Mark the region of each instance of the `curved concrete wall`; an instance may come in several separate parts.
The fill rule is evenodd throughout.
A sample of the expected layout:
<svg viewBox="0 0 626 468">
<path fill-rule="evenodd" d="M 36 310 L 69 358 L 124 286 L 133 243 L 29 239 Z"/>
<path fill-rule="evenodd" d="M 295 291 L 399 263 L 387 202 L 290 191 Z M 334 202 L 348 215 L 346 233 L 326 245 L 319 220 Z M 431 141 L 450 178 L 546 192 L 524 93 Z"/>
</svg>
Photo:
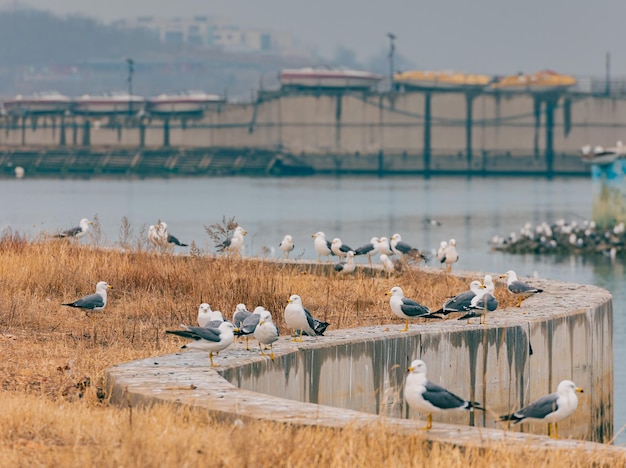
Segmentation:
<svg viewBox="0 0 626 468">
<path fill-rule="evenodd" d="M 221 353 L 217 361 L 223 366 L 216 371 L 210 367 L 206 353 L 192 352 L 154 358 L 116 366 L 107 371 L 113 401 L 151 401 L 155 399 L 200 405 L 216 412 L 313 424 L 321 421 L 328 425 L 337 425 L 354 420 L 371 420 L 365 413 L 401 418 L 418 418 L 406 406 L 402 397 L 402 388 L 407 366 L 413 358 L 421 358 L 427 363 L 429 379 L 464 397 L 481 402 L 490 410 L 484 413 L 450 412 L 434 416 L 435 425 L 443 423 L 458 424 L 450 438 L 460 437 L 459 430 L 472 432 L 470 427 L 503 428 L 495 422 L 496 416 L 518 408 L 543 395 L 554 391 L 559 381 L 569 378 L 584 389 L 576 414 L 559 425 L 561 436 L 600 442 L 610 441 L 613 431 L 613 379 L 612 302 L 609 292 L 596 287 L 551 281 L 534 281 L 547 292 L 524 301 L 521 309 L 505 309 L 489 314 L 486 325 L 450 320 L 411 326 L 408 333 L 399 332 L 400 325 L 393 325 L 330 331 L 325 337 L 305 338 L 303 343 L 294 343 L 284 336 L 275 344 L 276 362 L 271 361 L 236 345 Z M 547 424 L 524 423 L 517 430 L 547 434 Z M 489 433 L 494 437 L 503 432 L 480 428 L 480 439 Z M 396 425 L 400 420 L 384 418 Z M 270 400 L 272 407 L 263 406 Z"/>
</svg>

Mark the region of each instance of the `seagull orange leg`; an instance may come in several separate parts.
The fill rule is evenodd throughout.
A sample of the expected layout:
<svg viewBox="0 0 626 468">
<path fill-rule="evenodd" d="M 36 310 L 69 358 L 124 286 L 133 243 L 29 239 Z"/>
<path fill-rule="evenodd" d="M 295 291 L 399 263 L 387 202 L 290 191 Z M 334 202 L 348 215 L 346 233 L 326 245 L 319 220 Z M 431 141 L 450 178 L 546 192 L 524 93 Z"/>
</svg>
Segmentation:
<svg viewBox="0 0 626 468">
<path fill-rule="evenodd" d="M 432 414 L 428 414 L 427 419 L 427 423 L 425 427 L 421 428 L 423 430 L 430 430 L 432 427 Z"/>
<path fill-rule="evenodd" d="M 409 330 L 409 323 L 408 319 L 406 319 L 405 324 L 405 328 L 400 330 L 401 332 L 405 332 Z"/>
<path fill-rule="evenodd" d="M 219 364 L 215 364 L 213 360 L 213 352 L 210 352 L 209 355 L 210 360 L 212 368 L 213 367 L 219 367 Z"/>
</svg>

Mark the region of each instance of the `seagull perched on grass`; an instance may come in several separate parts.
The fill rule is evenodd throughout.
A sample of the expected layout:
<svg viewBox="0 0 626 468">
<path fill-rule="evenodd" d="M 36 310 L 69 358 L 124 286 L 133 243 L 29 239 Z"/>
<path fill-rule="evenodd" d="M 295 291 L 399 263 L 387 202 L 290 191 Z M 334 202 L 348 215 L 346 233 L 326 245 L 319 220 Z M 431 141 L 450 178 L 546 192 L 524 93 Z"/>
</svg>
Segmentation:
<svg viewBox="0 0 626 468">
<path fill-rule="evenodd" d="M 279 246 L 280 250 L 282 251 L 285 258 L 289 258 L 289 256 L 290 252 L 294 250 L 295 246 L 293 242 L 293 239 L 291 235 L 287 234 L 280 243 Z"/>
<path fill-rule="evenodd" d="M 263 348 L 263 346 L 270 346 L 270 357 L 273 361 L 275 357 L 273 350 L 273 343 L 279 339 L 279 330 L 273 322 L 271 313 L 264 309 L 260 314 L 259 318 L 260 318 L 259 322 L 254 331 L 254 336 L 259 343 L 260 350 L 262 355 L 265 355 Z"/>
<path fill-rule="evenodd" d="M 420 318 L 441 318 L 431 314 L 429 308 L 420 304 L 415 301 L 405 297 L 403 291 L 400 287 L 396 286 L 384 294 L 390 296 L 390 306 L 393 313 L 399 317 L 405 319 L 405 328 L 399 331 L 408 331 L 409 327 L 409 319 Z"/>
<path fill-rule="evenodd" d="M 291 295 L 284 311 L 285 324 L 295 332 L 294 341 L 302 341 L 302 333 L 311 336 L 322 336 L 329 324 L 314 318 L 311 314 L 309 310 L 302 305 L 302 298 L 298 295 Z"/>
<path fill-rule="evenodd" d="M 331 244 L 326 238 L 324 232 L 321 231 L 311 236 L 314 238 L 314 247 L 318 255 L 318 261 L 321 261 L 321 257 L 327 257 L 330 261 L 330 255 L 332 254 L 334 255 L 331 249 Z"/>
<path fill-rule="evenodd" d="M 440 262 L 446 265 L 446 271 L 450 272 L 452 268 L 452 264 L 458 262 L 459 258 L 458 253 L 456 249 L 456 239 L 450 239 L 446 248 L 443 256 Z"/>
<path fill-rule="evenodd" d="M 347 253 L 354 250 L 342 242 L 340 238 L 334 238 L 331 243 L 331 250 L 333 254 L 342 258 L 347 257 Z"/>
<path fill-rule="evenodd" d="M 377 253 L 376 248 L 379 239 L 376 237 L 372 237 L 369 243 L 362 246 L 358 248 L 354 251 L 355 256 L 363 255 L 367 255 L 369 264 L 371 264 L 371 256 Z"/>
<path fill-rule="evenodd" d="M 411 364 L 408 368 L 408 373 L 404 388 L 404 396 L 410 408 L 419 412 L 427 414 L 427 425 L 422 429 L 427 430 L 432 429 L 432 413 L 439 412 L 447 410 L 460 409 L 471 411 L 475 409 L 484 410 L 478 402 L 472 402 L 461 398 L 442 387 L 428 380 L 426 375 L 427 371 L 426 363 L 418 359 L 411 362 Z"/>
<path fill-rule="evenodd" d="M 376 246 L 376 251 L 380 254 L 384 254 L 388 256 L 391 256 L 395 253 L 391 250 L 391 246 L 388 238 L 386 237 L 382 237 L 378 239 Z"/>
<path fill-rule="evenodd" d="M 500 416 L 500 421 L 513 421 L 513 424 L 518 424 L 527 420 L 548 422 L 548 433 L 551 438 L 559 438 L 557 422 L 565 419 L 574 413 L 578 404 L 578 398 L 576 393 L 583 393 L 583 389 L 578 387 L 571 380 L 564 380 L 559 383 L 556 392 L 540 398 L 523 408 L 511 414 Z"/>
<path fill-rule="evenodd" d="M 217 246 L 218 251 L 223 252 L 225 251 L 228 254 L 234 254 L 240 256 L 243 247 L 244 241 L 244 237 L 248 232 L 240 226 L 237 226 L 234 231 L 233 234 Z"/>
<path fill-rule="evenodd" d="M 183 247 L 187 247 L 188 245 L 180 241 L 173 235 L 169 234 L 167 224 L 161 220 L 160 225 L 160 234 L 162 239 L 163 245 L 167 246 L 168 244 L 172 244 Z"/>
<path fill-rule="evenodd" d="M 401 258 L 405 256 L 416 259 L 418 258 L 426 261 L 426 256 L 422 254 L 419 250 L 402 241 L 401 235 L 399 233 L 395 233 L 390 239 L 390 244 L 391 250 Z"/>
<path fill-rule="evenodd" d="M 113 288 L 106 281 L 101 281 L 96 284 L 95 294 L 87 295 L 71 303 L 64 303 L 61 305 L 81 309 L 89 316 L 89 312 L 103 310 L 107 304 L 107 290 Z"/>
<path fill-rule="evenodd" d="M 354 272 L 356 267 L 354 260 L 354 255 L 355 255 L 353 251 L 349 251 L 346 256 L 345 261 L 340 262 L 334 265 L 333 268 L 335 272 L 340 275 L 344 275 L 349 274 Z"/>
<path fill-rule="evenodd" d="M 518 297 L 517 307 L 520 307 L 522 302 L 526 297 L 539 293 L 543 292 L 543 290 L 538 288 L 533 287 L 524 282 L 518 280 L 517 276 L 515 272 L 511 270 L 500 276 L 500 278 L 507 278 L 507 288 L 510 293 Z"/>
<path fill-rule="evenodd" d="M 448 242 L 446 241 L 440 241 L 440 246 L 437 251 L 436 257 L 438 261 L 442 264 L 444 263 L 446 248 L 447 250 Z"/>
<path fill-rule="evenodd" d="M 63 231 L 53 237 L 58 238 L 73 238 L 78 239 L 84 236 L 88 231 L 90 226 L 94 223 L 86 218 L 82 218 L 79 223 L 79 226 Z"/>
<path fill-rule="evenodd" d="M 197 327 L 193 327 L 182 325 L 183 330 L 166 330 L 166 333 L 176 335 L 193 340 L 180 348 L 183 349 L 196 349 L 210 352 L 209 357 L 212 367 L 218 367 L 219 365 L 214 363 L 213 359 L 213 355 L 225 349 L 233 343 L 234 337 L 234 332 L 235 328 L 233 324 L 225 321 L 217 328 Z"/>
</svg>

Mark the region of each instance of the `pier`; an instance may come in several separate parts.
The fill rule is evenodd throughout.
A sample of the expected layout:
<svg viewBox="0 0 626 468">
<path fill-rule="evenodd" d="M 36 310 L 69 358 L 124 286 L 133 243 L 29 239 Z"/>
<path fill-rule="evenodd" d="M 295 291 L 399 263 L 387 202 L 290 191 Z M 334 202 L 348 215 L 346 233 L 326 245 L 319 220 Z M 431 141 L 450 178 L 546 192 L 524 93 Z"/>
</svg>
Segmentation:
<svg viewBox="0 0 626 468">
<path fill-rule="evenodd" d="M 626 112 L 626 100 L 619 97 L 562 91 L 550 93 L 458 92 L 433 91 L 379 92 L 340 90 L 261 91 L 251 103 L 221 103 L 208 108 L 200 115 L 167 116 L 151 114 L 94 116 L 84 115 L 8 115 L 0 117 L 0 174 L 12 175 L 14 166 L 24 166 L 26 176 L 74 176 L 135 175 L 139 177 L 181 175 L 255 174 L 260 175 L 302 174 L 420 175 L 426 177 L 441 175 L 572 176 L 589 176 L 589 168 L 581 160 L 579 149 L 586 144 L 604 144 L 622 139 L 626 124 L 622 117 Z"/>
</svg>

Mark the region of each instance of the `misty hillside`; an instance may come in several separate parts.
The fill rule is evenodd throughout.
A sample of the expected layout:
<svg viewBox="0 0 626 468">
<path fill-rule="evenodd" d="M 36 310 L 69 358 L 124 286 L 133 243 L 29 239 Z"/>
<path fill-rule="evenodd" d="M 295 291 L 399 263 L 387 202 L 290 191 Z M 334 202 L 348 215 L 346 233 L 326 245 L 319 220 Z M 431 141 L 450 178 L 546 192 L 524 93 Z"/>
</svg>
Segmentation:
<svg viewBox="0 0 626 468">
<path fill-rule="evenodd" d="M 96 58 L 108 59 L 147 54 L 158 51 L 163 48 L 157 39 L 147 31 L 135 30 L 123 30 L 102 24 L 93 19 L 77 16 L 59 17 L 43 11 L 21 9 L 13 11 L 0 11 L 0 43 L 4 44 L 0 49 L 0 63 L 3 67 L 27 65 L 68 64 Z"/>
</svg>

